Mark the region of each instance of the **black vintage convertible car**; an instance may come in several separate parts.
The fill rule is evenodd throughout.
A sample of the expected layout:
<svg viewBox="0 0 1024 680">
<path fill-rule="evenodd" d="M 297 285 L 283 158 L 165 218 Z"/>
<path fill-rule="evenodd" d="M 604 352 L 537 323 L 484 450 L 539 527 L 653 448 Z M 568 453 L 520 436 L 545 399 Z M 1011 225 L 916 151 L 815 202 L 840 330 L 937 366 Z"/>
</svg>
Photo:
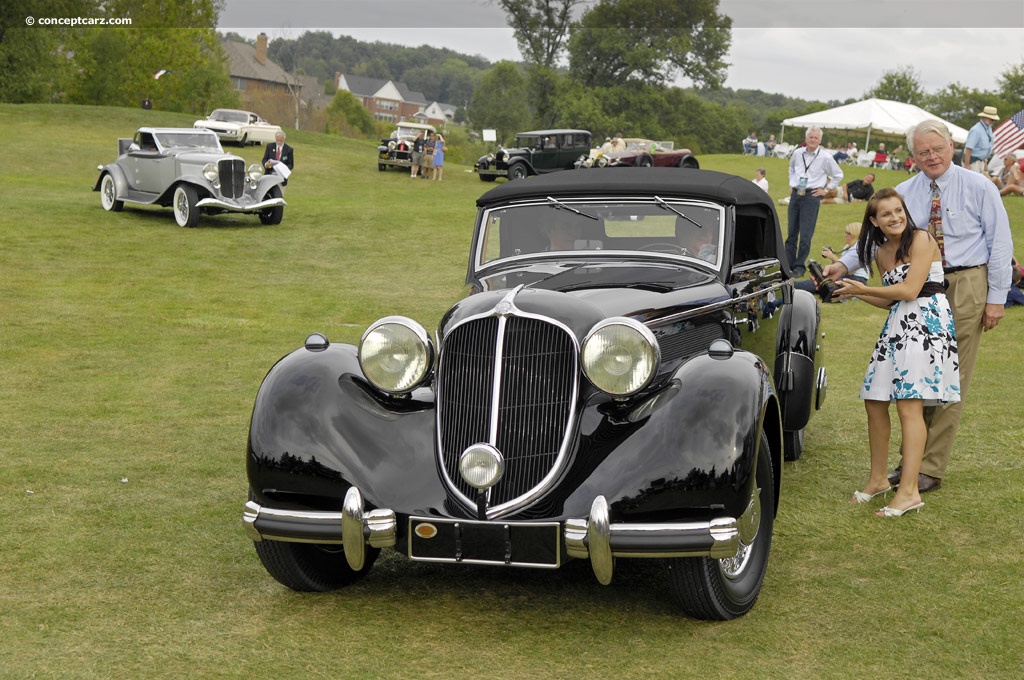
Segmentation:
<svg viewBox="0 0 1024 680">
<path fill-rule="evenodd" d="M 758 596 L 768 563 L 784 459 L 799 457 L 804 428 L 826 395 L 818 300 L 793 286 L 785 262 L 782 235 L 770 197 L 745 179 L 697 169 L 611 168 L 599 172 L 559 173 L 495 188 L 480 197 L 467 277 L 471 292 L 444 314 L 434 339 L 412 318 L 384 317 L 366 329 L 359 346 L 331 343 L 317 332 L 270 370 L 257 394 L 249 433 L 247 466 L 250 495 L 244 511 L 244 524 L 267 571 L 285 586 L 305 592 L 342 587 L 366 575 L 382 548 L 392 548 L 412 560 L 555 570 L 571 559 L 588 559 L 599 583 L 611 583 L 617 559 L 662 559 L 668 569 L 670 594 L 685 614 L 703 619 L 730 619 L 749 612 Z"/>
</svg>

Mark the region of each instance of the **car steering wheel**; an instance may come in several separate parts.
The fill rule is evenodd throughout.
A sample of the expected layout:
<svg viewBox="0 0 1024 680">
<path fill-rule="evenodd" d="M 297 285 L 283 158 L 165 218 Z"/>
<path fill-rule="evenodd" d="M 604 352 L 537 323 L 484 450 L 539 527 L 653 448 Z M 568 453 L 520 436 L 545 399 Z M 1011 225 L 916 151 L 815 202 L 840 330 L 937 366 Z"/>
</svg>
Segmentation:
<svg viewBox="0 0 1024 680">
<path fill-rule="evenodd" d="M 684 247 L 672 242 L 655 242 L 639 247 L 638 250 L 643 251 L 657 252 L 671 254 L 692 256 L 692 253 Z"/>
</svg>

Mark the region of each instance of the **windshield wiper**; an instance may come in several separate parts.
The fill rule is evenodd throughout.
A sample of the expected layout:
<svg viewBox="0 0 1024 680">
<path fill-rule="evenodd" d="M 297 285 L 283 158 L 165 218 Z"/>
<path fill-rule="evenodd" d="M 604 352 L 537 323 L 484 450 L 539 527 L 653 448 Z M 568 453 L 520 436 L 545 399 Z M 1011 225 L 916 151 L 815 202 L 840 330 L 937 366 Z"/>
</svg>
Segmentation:
<svg viewBox="0 0 1024 680">
<path fill-rule="evenodd" d="M 663 200 L 659 196 L 655 195 L 654 197 L 656 205 L 674 213 L 698 227 L 703 230 L 703 226 L 699 223 L 674 207 Z"/>
<path fill-rule="evenodd" d="M 546 198 L 548 204 L 556 209 L 564 209 L 584 217 L 594 220 L 599 220 L 599 217 L 582 212 L 581 211 L 550 196 Z"/>
</svg>

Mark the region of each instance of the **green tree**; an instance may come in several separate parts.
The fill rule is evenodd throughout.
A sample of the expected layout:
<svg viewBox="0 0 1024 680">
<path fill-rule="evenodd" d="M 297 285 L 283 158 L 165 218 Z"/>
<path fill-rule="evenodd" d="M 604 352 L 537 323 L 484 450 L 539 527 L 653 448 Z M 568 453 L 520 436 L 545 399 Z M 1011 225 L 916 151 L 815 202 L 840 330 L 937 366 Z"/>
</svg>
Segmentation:
<svg viewBox="0 0 1024 680">
<path fill-rule="evenodd" d="M 0 5 L 0 101 L 12 103 L 45 102 L 62 100 L 63 85 L 72 71 L 71 59 L 74 54 L 64 47 L 76 29 L 65 26 L 28 25 L 26 18 L 89 16 L 95 15 L 95 2 L 91 0 L 8 0 Z"/>
<path fill-rule="evenodd" d="M 496 0 L 504 11 L 511 27 L 524 60 L 530 87 L 530 98 L 535 108 L 535 116 L 540 126 L 545 127 L 555 124 L 556 119 L 554 102 L 560 78 L 556 68 L 563 55 L 571 26 L 575 8 L 584 4 L 584 0 Z"/>
<path fill-rule="evenodd" d="M 584 14 L 568 42 L 570 74 L 589 87 L 639 81 L 654 84 L 668 84 L 681 74 L 700 86 L 719 87 L 725 78 L 727 64 L 724 60 L 731 43 L 731 19 L 717 12 L 719 0 L 602 0 Z"/>
<path fill-rule="evenodd" d="M 999 97 L 1008 104 L 1013 110 L 1006 113 L 1015 113 L 1018 107 L 1024 105 L 1024 64 L 1018 64 L 1003 72 L 997 80 L 999 87 Z"/>
<path fill-rule="evenodd" d="M 524 129 L 528 124 L 530 114 L 527 105 L 527 83 L 514 63 L 502 60 L 483 76 L 474 93 L 467 112 L 470 122 L 478 129 L 495 128 L 498 141 L 504 143 L 510 141 L 515 133 Z"/>
<path fill-rule="evenodd" d="M 131 27 L 88 26 L 70 35 L 66 47 L 73 56 L 77 74 L 68 83 L 68 101 L 76 103 L 127 106 L 136 106 L 144 99 L 151 99 L 155 108 L 205 114 L 211 106 L 236 104 L 239 96 L 232 90 L 221 43 L 215 30 L 221 0 L 102 0 L 96 11 L 106 17 L 132 18 Z M 163 77 L 154 80 L 154 74 L 161 70 L 169 71 Z"/>
<path fill-rule="evenodd" d="M 919 106 L 924 105 L 925 95 L 918 72 L 911 66 L 901 66 L 884 72 L 881 78 L 876 85 L 865 93 L 864 98 L 871 97 L 895 101 Z"/>
<path fill-rule="evenodd" d="M 994 96 L 992 93 L 964 86 L 958 82 L 949 85 L 931 94 L 926 98 L 924 108 L 930 112 L 954 124 L 968 129 L 977 122 L 977 114 L 985 105 L 999 105 L 993 101 Z"/>
<path fill-rule="evenodd" d="M 368 136 L 374 134 L 376 127 L 374 120 L 369 112 L 355 95 L 346 90 L 338 90 L 327 109 L 328 119 L 328 132 L 354 130 Z"/>
</svg>

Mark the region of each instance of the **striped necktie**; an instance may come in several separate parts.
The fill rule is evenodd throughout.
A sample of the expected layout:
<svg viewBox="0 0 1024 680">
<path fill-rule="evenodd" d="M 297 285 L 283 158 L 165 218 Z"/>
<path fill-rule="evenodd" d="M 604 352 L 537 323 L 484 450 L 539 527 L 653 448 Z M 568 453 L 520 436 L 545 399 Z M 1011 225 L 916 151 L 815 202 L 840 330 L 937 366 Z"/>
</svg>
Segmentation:
<svg viewBox="0 0 1024 680">
<path fill-rule="evenodd" d="M 946 262 L 944 250 L 942 222 L 941 207 L 940 197 L 937 184 L 934 180 L 929 184 L 932 191 L 931 206 L 929 217 L 928 226 L 929 233 L 933 236 L 938 244 L 944 267 Z"/>
</svg>

